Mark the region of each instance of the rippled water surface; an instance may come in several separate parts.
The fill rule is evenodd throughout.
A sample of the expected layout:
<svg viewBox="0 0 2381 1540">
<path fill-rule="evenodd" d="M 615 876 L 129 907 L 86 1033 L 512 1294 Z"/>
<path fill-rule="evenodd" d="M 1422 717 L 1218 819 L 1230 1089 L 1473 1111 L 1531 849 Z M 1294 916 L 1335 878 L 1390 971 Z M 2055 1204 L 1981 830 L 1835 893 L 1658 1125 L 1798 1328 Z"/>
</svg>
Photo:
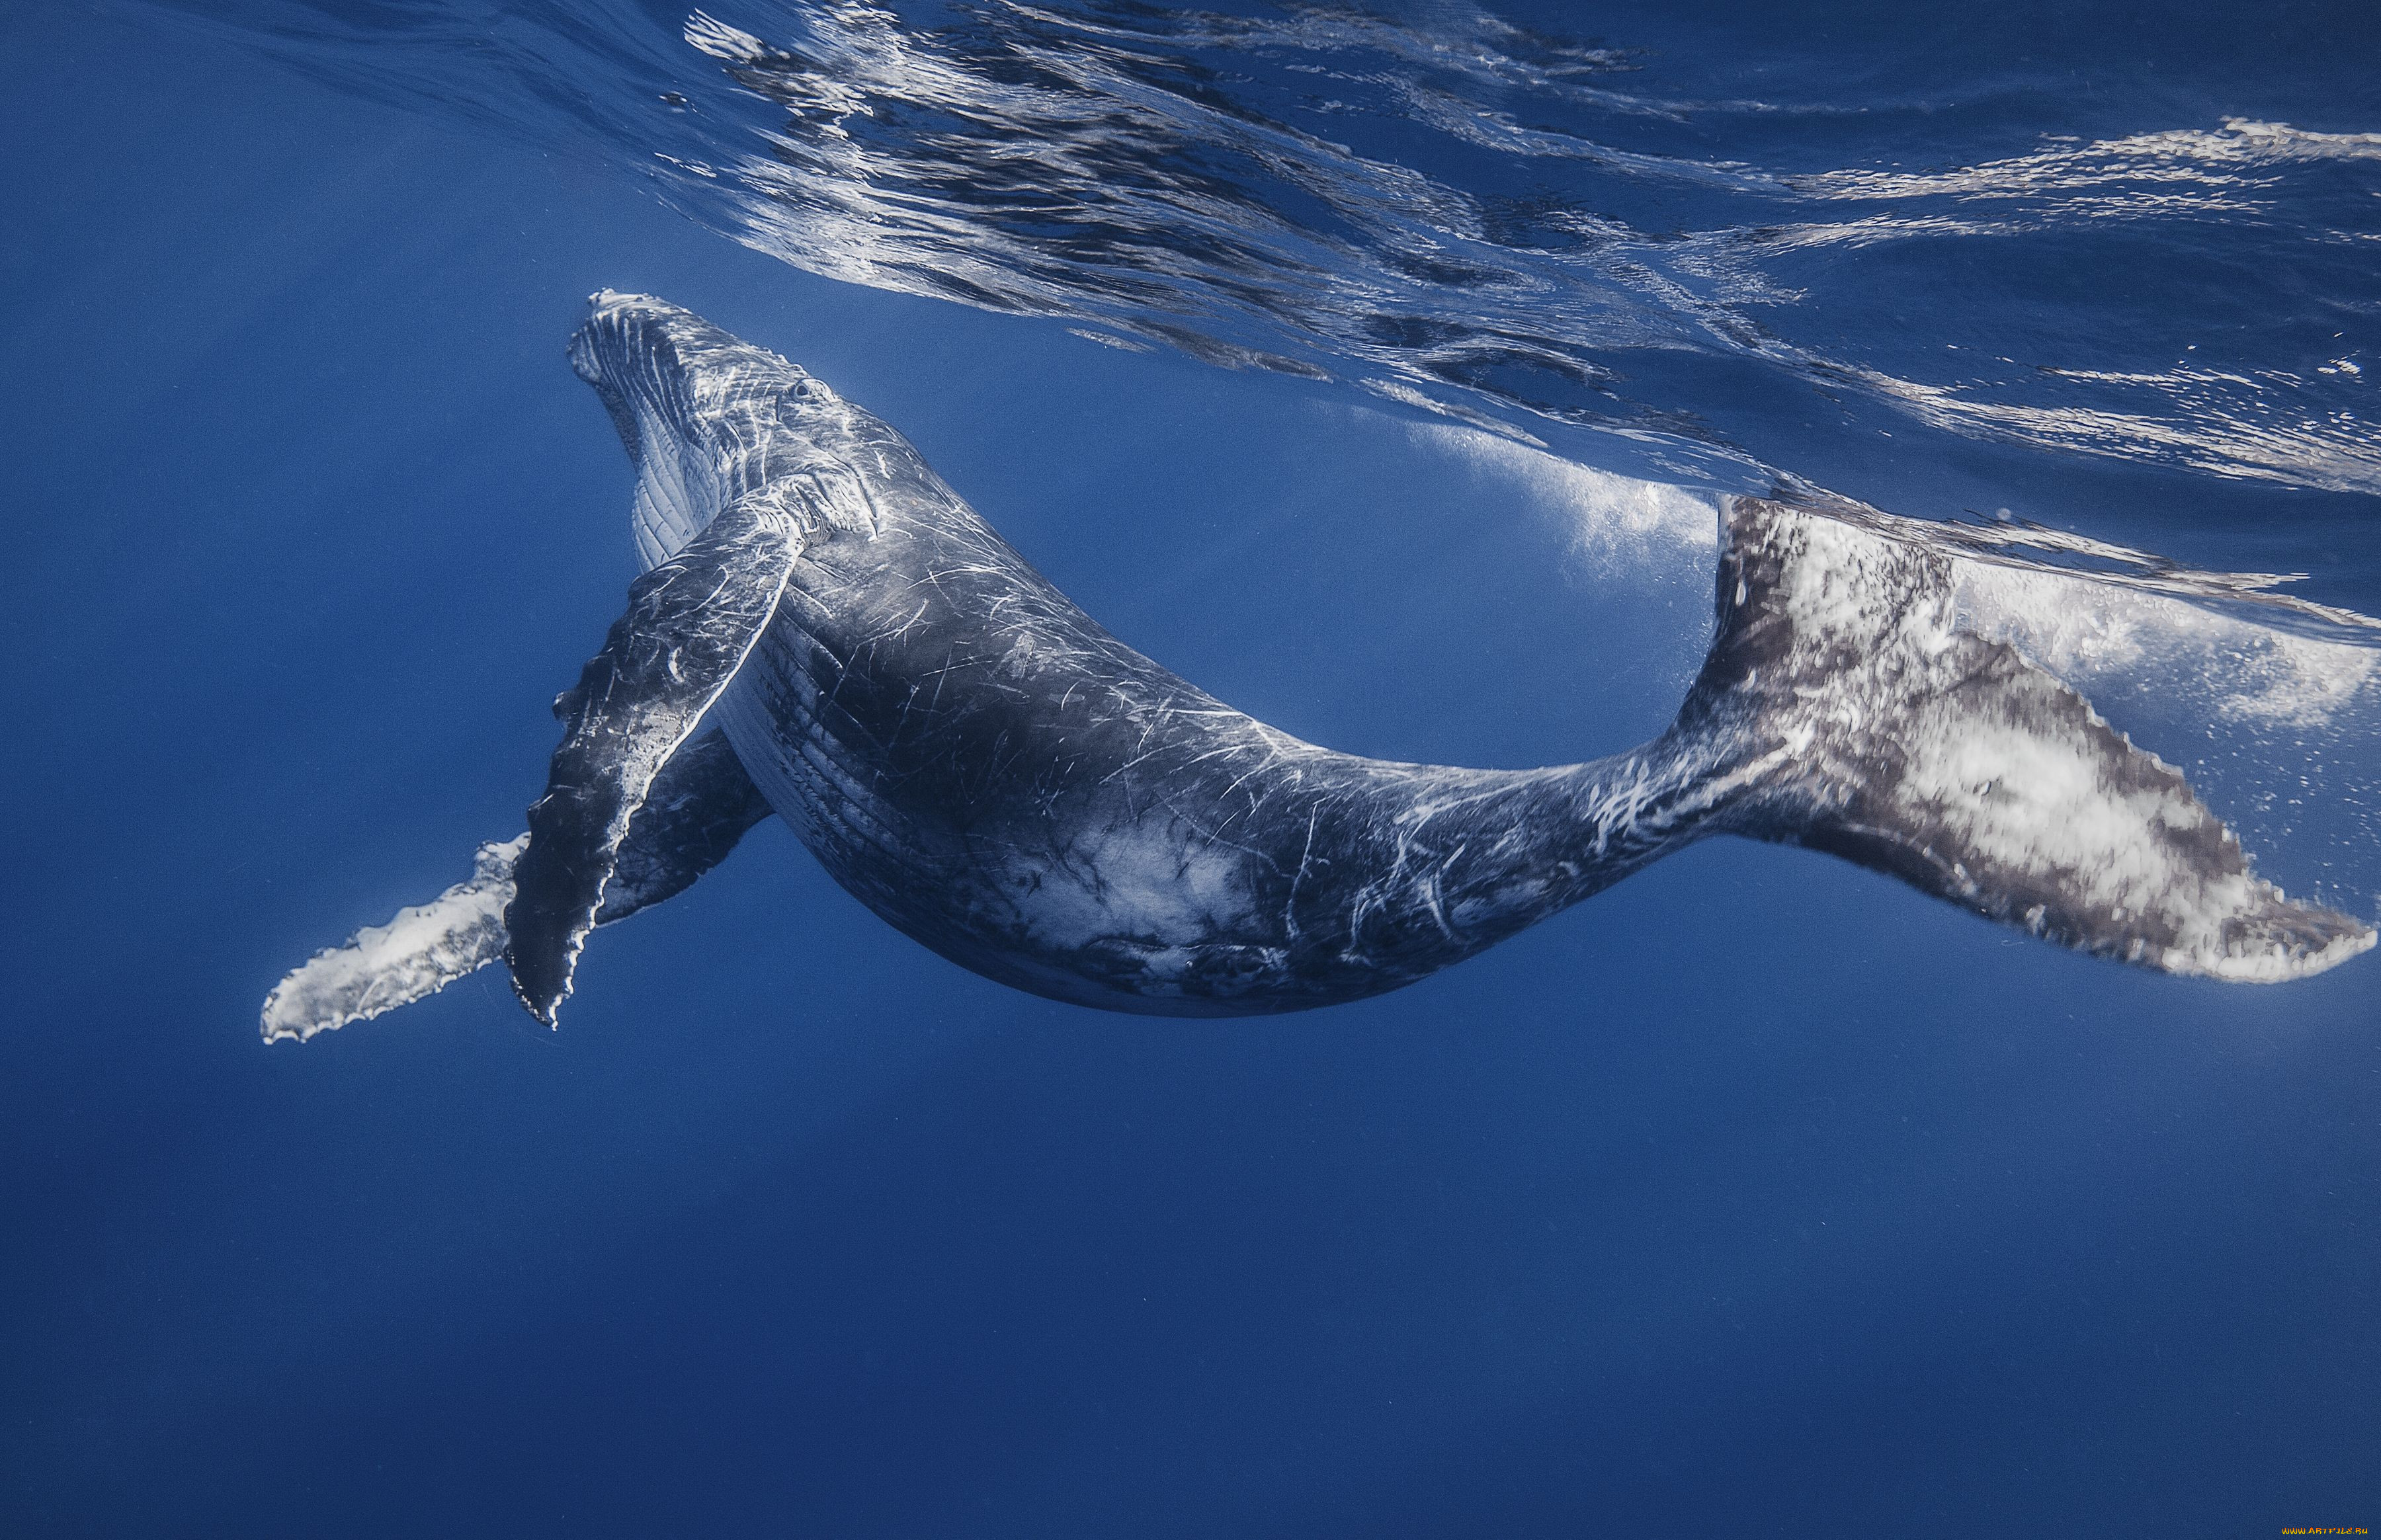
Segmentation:
<svg viewBox="0 0 2381 1540">
<path fill-rule="evenodd" d="M 2371 92 L 2336 14 L 2289 8 L 2242 38 L 2209 16 L 2180 18 L 2145 59 L 2136 18 L 2027 10 L 1935 21 L 1850 7 L 1789 19 L 1672 18 L 1553 10 L 1520 20 L 1452 5 L 1381 11 L 1319 6 L 1232 13 L 1140 6 L 759 6 L 724 18 L 657 6 L 197 6 L 309 72 L 612 162 L 723 232 L 810 272 L 1001 310 L 1068 317 L 1117 342 L 1162 341 L 1214 360 L 1325 375 L 1525 431 L 1540 422 L 1650 429 L 1716 444 L 1754 476 L 1804 471 L 1757 414 L 1785 391 L 1810 418 L 1905 426 L 2299 488 L 2372 491 L 2380 465 L 2366 430 L 2381 134 L 2356 130 Z"/>
<path fill-rule="evenodd" d="M 2372 32 L 2321 6 L 2278 12 L 2247 36 L 2214 12 L 2174 17 L 2144 55 L 2141 17 L 2050 9 L 1932 19 L 1852 6 L 1804 18 L 1469 8 L 767 6 L 725 17 L 654 6 L 196 6 L 210 29 L 340 85 L 624 170 L 711 228 L 809 273 L 1067 324 L 1079 337 L 1338 383 L 1348 396 L 1435 417 L 1569 462 L 1709 491 L 1845 496 L 1923 521 L 1911 538 L 2028 571 L 2085 570 L 2119 579 L 2120 590 L 1985 577 L 2001 634 L 2024 634 L 2077 684 L 2176 674 L 2228 721 L 2332 734 L 2320 794 L 2359 809 L 2357 876 L 2330 859 L 2318 880 L 2381 891 L 2364 760 L 2381 762 L 2372 614 L 2381 611 L 2370 354 L 2381 309 L 2381 141 L 2352 40 Z M 2218 748 L 2265 777 L 2297 769 L 2303 740 L 2236 739 Z M 2250 629 L 2122 597 L 2122 587 L 2184 595 L 2252 618 Z M 1534 463 L 1459 434 L 1439 440 L 1482 464 Z"/>
<path fill-rule="evenodd" d="M 2381 1522 L 2381 962 L 2265 990 L 2163 978 L 2061 953 L 1813 855 L 1721 841 L 1659 866 L 1504 950 L 1385 1000 L 1266 1024 L 1153 1025 L 1017 997 L 946 965 L 860 911 L 773 825 L 695 891 L 599 940 L 562 1033 L 532 1032 L 487 975 L 403 1013 L 270 1053 L 254 1042 L 255 1003 L 306 952 L 460 878 L 475 843 L 512 833 L 553 746 L 548 701 L 601 638 L 631 574 L 626 462 L 560 350 L 593 287 L 663 293 L 800 362 L 901 429 L 1032 561 L 1125 638 L 1223 697 L 1318 743 L 1392 758 L 1525 766 L 1611 751 L 1660 729 L 1703 657 L 1721 500 L 1768 494 L 1951 559 L 1962 625 L 2014 646 L 2189 777 L 2271 878 L 2370 921 L 2381 896 L 2381 22 L 2364 7 L 926 5 L 43 0 L 0 18 L 12 240 L 0 249 L 21 745 L 6 772 L 14 1023 L 0 1203 L 0 1530 L 14 1534 L 2208 1534 Z"/>
</svg>

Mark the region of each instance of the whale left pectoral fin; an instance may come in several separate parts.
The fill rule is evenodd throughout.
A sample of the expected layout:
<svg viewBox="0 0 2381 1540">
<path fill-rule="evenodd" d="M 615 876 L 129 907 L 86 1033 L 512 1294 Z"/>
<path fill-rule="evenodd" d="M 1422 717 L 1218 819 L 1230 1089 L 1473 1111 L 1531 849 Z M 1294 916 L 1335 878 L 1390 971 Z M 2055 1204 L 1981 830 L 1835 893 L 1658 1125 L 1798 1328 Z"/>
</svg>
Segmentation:
<svg viewBox="0 0 2381 1540">
<path fill-rule="evenodd" d="M 509 841 L 484 843 L 476 854 L 471 876 L 425 904 L 403 908 L 385 925 L 363 928 L 341 946 L 324 950 L 285 977 L 265 1000 L 261 1025 L 265 1041 L 301 1040 L 411 1003 L 503 957 L 507 941 L 503 915 L 515 895 L 515 867 L 531 838 L 525 832 Z M 623 843 L 596 922 L 608 925 L 677 894 L 727 857 L 742 835 L 772 811 L 722 734 L 714 729 L 682 748 L 654 782 Z"/>
<path fill-rule="evenodd" d="M 631 584 L 629 608 L 558 708 L 569 712 L 567 733 L 551 763 L 546 793 L 529 810 L 529 843 L 514 868 L 515 891 L 503 915 L 505 954 L 518 995 L 534 1016 L 550 1026 L 569 989 L 576 960 L 622 865 L 622 845 L 656 781 L 694 735 L 706 711 L 727 687 L 773 618 L 803 545 L 802 527 L 779 501 L 763 492 L 732 503 L 678 553 Z"/>
<path fill-rule="evenodd" d="M 674 896 L 725 859 L 746 832 L 774 811 L 748 775 L 723 733 L 714 728 L 703 732 L 679 750 L 654 781 L 621 846 L 594 923 L 601 928 Z"/>
</svg>

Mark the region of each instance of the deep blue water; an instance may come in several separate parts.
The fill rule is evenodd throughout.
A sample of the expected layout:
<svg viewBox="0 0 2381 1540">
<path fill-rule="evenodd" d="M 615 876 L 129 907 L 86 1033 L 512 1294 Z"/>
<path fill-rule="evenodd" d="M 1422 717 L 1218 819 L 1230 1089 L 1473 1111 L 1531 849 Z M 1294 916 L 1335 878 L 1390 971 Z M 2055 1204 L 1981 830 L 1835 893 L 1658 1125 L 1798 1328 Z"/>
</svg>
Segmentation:
<svg viewBox="0 0 2381 1540">
<path fill-rule="evenodd" d="M 2358 616 L 2381 613 L 2379 26 L 2360 8 L 1652 8 L 1349 13 L 717 11 L 775 50 L 739 88 L 667 6 L 31 4 L 0 12 L 10 681 L 3 924 L 13 990 L 0 1110 L 0 1532 L 11 1534 L 2243 1535 L 2381 1520 L 2381 961 L 2267 989 L 2159 977 L 2050 950 L 1817 855 L 1715 841 L 1441 977 L 1371 1003 L 1252 1023 L 1150 1022 L 1040 1002 L 962 973 L 874 920 L 773 822 L 691 891 L 596 939 L 558 1034 L 533 1027 L 495 976 L 299 1047 L 258 1043 L 258 1001 L 306 953 L 452 882 L 538 792 L 556 731 L 547 705 L 600 640 L 635 569 L 618 441 L 561 353 L 592 288 L 652 290 L 788 355 L 897 426 L 1040 567 L 1126 639 L 1227 700 L 1317 743 L 1392 758 L 1524 766 L 1615 750 L 1659 728 L 1702 654 L 1712 552 L 1685 500 L 1788 479 L 1926 519 L 1972 518 L 2137 587 L 1988 571 L 1983 606 L 2193 779 L 2288 887 L 2381 914 L 2381 674 Z M 2228 572 L 2305 572 L 2300 608 L 2198 605 Z"/>
</svg>

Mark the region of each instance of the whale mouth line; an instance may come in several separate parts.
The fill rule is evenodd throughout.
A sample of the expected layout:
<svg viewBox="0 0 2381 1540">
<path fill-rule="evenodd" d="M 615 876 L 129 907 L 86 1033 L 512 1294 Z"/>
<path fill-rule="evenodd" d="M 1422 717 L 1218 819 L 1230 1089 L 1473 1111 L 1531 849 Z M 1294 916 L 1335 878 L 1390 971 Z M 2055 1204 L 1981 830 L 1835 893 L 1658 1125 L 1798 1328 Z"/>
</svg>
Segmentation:
<svg viewBox="0 0 2381 1540">
<path fill-rule="evenodd" d="M 673 432 L 690 437 L 698 431 L 683 386 L 689 370 L 668 324 L 687 313 L 653 297 L 627 294 L 606 288 L 589 296 L 589 316 L 573 333 L 567 353 L 575 374 L 597 392 L 632 458 L 641 462 L 653 440 L 646 416 L 659 417 Z"/>
<path fill-rule="evenodd" d="M 811 377 L 795 363 L 731 335 L 695 314 L 659 297 L 607 289 L 590 295 L 588 317 L 574 333 L 567 352 L 575 374 L 597 391 L 617 420 L 640 421 L 649 412 L 657 420 L 651 424 L 714 452 L 734 447 L 719 442 L 720 408 L 736 399 L 753 400 L 772 391 L 800 387 Z M 651 448 L 651 435 L 629 445 L 632 455 Z"/>
<path fill-rule="evenodd" d="M 598 395 L 638 473 L 633 525 L 641 556 L 649 565 L 666 559 L 702 530 L 722 507 L 756 485 L 785 427 L 778 403 L 815 388 L 806 372 L 779 356 L 738 339 L 691 312 L 658 297 L 604 288 L 589 297 L 589 314 L 571 338 L 568 352 L 573 370 Z"/>
</svg>

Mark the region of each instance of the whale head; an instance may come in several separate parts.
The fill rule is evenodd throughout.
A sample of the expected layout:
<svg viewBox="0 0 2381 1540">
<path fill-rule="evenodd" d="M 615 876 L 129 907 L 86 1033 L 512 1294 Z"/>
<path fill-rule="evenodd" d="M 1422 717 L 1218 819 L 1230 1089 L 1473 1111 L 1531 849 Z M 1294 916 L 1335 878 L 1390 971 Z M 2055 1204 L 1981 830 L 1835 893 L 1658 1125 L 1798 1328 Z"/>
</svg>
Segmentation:
<svg viewBox="0 0 2381 1540">
<path fill-rule="evenodd" d="M 769 350 L 740 341 L 692 313 L 659 298 L 605 289 L 590 297 L 590 316 L 572 336 L 568 352 L 573 370 L 597 392 L 639 473 L 633 517 L 638 542 L 649 566 L 677 552 L 732 500 L 765 483 L 809 409 L 834 400 L 831 392 L 797 366 Z"/>
</svg>

